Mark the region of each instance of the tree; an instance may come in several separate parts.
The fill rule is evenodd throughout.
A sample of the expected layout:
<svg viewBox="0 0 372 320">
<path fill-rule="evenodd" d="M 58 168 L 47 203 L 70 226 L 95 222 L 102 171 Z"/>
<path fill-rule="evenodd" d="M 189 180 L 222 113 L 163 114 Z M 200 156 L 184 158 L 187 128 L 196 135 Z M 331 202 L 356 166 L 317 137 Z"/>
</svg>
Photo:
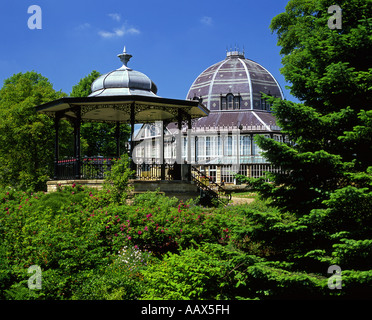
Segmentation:
<svg viewBox="0 0 372 320">
<path fill-rule="evenodd" d="M 258 137 L 257 142 L 263 151 L 263 155 L 272 163 L 281 168 L 283 172 L 269 174 L 272 183 L 266 183 L 264 179 L 257 180 L 247 179 L 251 187 L 260 191 L 264 198 L 270 198 L 272 203 L 283 211 L 291 211 L 301 215 L 308 214 L 313 208 L 326 208 L 343 188 L 355 188 L 367 196 L 372 190 L 371 180 L 372 152 L 371 134 L 372 78 L 372 2 L 364 0 L 343 0 L 339 1 L 327 0 L 290 0 L 285 11 L 273 18 L 270 27 L 272 31 L 277 33 L 279 45 L 281 49 L 283 68 L 280 70 L 290 84 L 291 93 L 303 103 L 299 103 L 267 97 L 273 104 L 273 110 L 279 125 L 290 141 L 289 143 L 280 143 L 268 138 Z M 328 6 L 338 4 L 342 9 L 342 29 L 330 29 L 327 22 L 331 16 L 328 12 Z M 371 201 L 369 197 L 366 203 L 362 201 L 364 206 Z"/>
<path fill-rule="evenodd" d="M 103 156 L 113 157 L 117 156 L 116 151 L 116 142 L 115 137 L 116 123 L 97 123 L 87 122 L 81 125 L 82 147 L 82 154 L 88 156 L 105 155 Z M 95 79 L 99 78 L 100 73 L 94 70 L 89 75 L 81 79 L 78 84 L 73 87 L 70 96 L 75 97 L 87 97 L 91 92 L 91 86 Z M 120 146 L 121 154 L 126 150 L 126 142 L 128 141 L 130 133 L 130 127 L 126 124 L 121 124 L 120 129 L 121 133 Z"/>
<path fill-rule="evenodd" d="M 36 72 L 30 72 L 15 74 L 11 77 L 5 80 L 3 86 L 0 91 L 0 185 L 16 187 L 22 189 L 41 190 L 45 188 L 45 182 L 51 174 L 53 159 L 53 152 L 54 148 L 53 144 L 54 138 L 53 121 L 45 115 L 36 112 L 34 107 L 58 98 L 65 96 L 64 92 L 54 90 L 49 80 Z"/>
</svg>

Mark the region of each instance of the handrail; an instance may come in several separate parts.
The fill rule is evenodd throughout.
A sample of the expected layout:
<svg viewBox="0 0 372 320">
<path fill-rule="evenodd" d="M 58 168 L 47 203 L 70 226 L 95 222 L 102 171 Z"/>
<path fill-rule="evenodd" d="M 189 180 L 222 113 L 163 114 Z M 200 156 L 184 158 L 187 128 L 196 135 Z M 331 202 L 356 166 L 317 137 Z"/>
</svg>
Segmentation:
<svg viewBox="0 0 372 320">
<path fill-rule="evenodd" d="M 208 192 L 214 197 L 216 197 L 219 201 L 221 197 L 222 196 L 226 195 L 228 196 L 228 200 L 231 200 L 231 193 L 214 181 L 208 178 L 208 182 L 214 186 L 217 190 L 217 191 L 214 190 L 209 186 L 202 182 L 200 178 L 206 175 L 198 170 L 196 167 L 192 166 L 191 171 L 197 172 L 198 176 L 192 175 L 194 181 L 197 183 L 198 187 Z"/>
<path fill-rule="evenodd" d="M 213 184 L 216 188 L 217 186 L 218 191 L 222 193 L 228 194 L 229 192 L 219 184 L 211 179 L 209 179 L 209 183 Z M 192 170 L 197 172 L 199 175 L 200 176 L 206 176 L 205 174 L 199 171 L 196 167 L 192 166 Z"/>
</svg>

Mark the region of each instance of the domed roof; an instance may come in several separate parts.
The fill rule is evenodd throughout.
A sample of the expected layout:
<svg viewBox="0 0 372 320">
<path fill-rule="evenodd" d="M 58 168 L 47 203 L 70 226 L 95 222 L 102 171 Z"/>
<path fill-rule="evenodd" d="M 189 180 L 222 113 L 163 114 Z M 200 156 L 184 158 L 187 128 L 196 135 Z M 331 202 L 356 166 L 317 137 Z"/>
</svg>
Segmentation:
<svg viewBox="0 0 372 320">
<path fill-rule="evenodd" d="M 123 63 L 123 66 L 115 70 L 100 76 L 93 82 L 91 87 L 92 93 L 88 96 L 112 96 L 133 95 L 156 96 L 157 88 L 152 80 L 144 74 L 127 67 L 127 64 L 132 56 L 126 52 L 126 48 L 124 47 L 123 53 L 118 55 L 118 56 Z"/>
<path fill-rule="evenodd" d="M 202 103 L 211 111 L 228 111 L 229 107 L 223 104 L 223 98 L 229 95 L 239 100 L 239 110 L 265 110 L 261 97 L 261 92 L 284 99 L 283 93 L 278 83 L 271 73 L 261 65 L 251 60 L 245 58 L 243 52 L 235 51 L 230 51 L 224 60 L 217 63 L 209 67 L 198 76 L 192 85 L 187 95 L 187 99 L 202 99 Z"/>
</svg>

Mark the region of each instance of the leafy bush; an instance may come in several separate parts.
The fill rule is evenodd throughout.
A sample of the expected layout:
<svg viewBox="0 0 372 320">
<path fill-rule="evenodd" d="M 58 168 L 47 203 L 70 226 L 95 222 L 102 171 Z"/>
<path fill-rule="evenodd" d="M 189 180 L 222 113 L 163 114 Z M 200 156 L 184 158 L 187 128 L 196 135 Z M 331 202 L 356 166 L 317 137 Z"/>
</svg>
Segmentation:
<svg viewBox="0 0 372 320">
<path fill-rule="evenodd" d="M 129 246 L 137 245 L 141 248 L 152 251 L 155 255 L 160 255 L 168 251 L 177 252 L 180 247 L 186 248 L 193 242 L 198 243 L 202 241 L 221 241 L 221 234 L 225 233 L 227 219 L 196 206 L 190 206 L 189 204 L 181 202 L 174 198 L 169 198 L 162 194 L 154 193 L 149 192 L 138 196 L 134 199 L 132 206 L 117 206 L 109 208 L 112 218 L 108 220 L 106 227 L 112 235 L 115 243 L 124 243 Z"/>
<path fill-rule="evenodd" d="M 124 203 L 128 195 L 129 186 L 128 182 L 131 175 L 133 175 L 134 171 L 130 169 L 130 162 L 128 154 L 123 154 L 120 159 L 112 160 L 111 170 L 105 172 L 106 176 L 105 179 L 104 190 L 110 190 L 112 199 L 116 203 Z"/>
<path fill-rule="evenodd" d="M 142 298 L 147 299 L 176 299 L 180 300 L 191 299 L 213 299 L 219 297 L 220 289 L 224 285 L 223 278 L 226 273 L 226 268 L 222 262 L 218 260 L 218 256 L 205 252 L 201 249 L 190 248 L 181 251 L 179 255 L 170 253 L 166 254 L 162 260 L 158 263 L 150 265 L 143 273 L 147 289 Z"/>
<path fill-rule="evenodd" d="M 141 271 L 147 264 L 151 258 L 149 252 L 143 252 L 136 248 L 132 248 L 124 247 L 119 251 L 117 256 L 113 261 L 113 262 L 103 269 L 95 270 L 89 278 L 84 282 L 79 290 L 75 291 L 72 299 L 107 300 L 134 299 L 138 299 L 141 295 L 144 289 L 144 278 Z"/>
<path fill-rule="evenodd" d="M 370 270 L 371 240 L 367 238 L 352 238 L 357 235 L 355 228 L 348 229 L 344 226 L 327 225 L 327 216 L 336 214 L 333 208 L 316 210 L 299 218 L 292 214 L 280 212 L 258 199 L 248 205 L 207 208 L 197 205 L 192 201 L 185 203 L 156 192 L 149 192 L 134 197 L 130 203 L 114 199 L 110 189 L 100 191 L 73 185 L 49 194 L 43 192 L 33 193 L 20 192 L 13 189 L 0 189 L 0 298 L 9 299 L 228 299 L 314 298 L 338 296 L 351 297 L 366 294 L 371 283 Z M 27 285 L 27 267 L 37 264 L 42 268 L 42 290 L 28 290 Z M 339 265 L 342 270 L 342 290 L 329 290 L 327 268 L 333 264 Z M 364 226 L 363 235 L 367 234 L 368 226 Z"/>
</svg>

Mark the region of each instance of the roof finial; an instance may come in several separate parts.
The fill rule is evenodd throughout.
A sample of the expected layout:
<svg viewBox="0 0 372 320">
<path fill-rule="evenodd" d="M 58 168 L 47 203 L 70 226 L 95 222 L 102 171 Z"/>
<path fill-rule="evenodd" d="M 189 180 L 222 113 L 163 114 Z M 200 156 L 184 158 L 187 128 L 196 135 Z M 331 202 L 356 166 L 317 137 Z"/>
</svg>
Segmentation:
<svg viewBox="0 0 372 320">
<path fill-rule="evenodd" d="M 127 65 L 129 61 L 132 56 L 132 55 L 127 53 L 126 50 L 126 46 L 124 46 L 123 53 L 119 54 L 118 56 L 122 62 L 124 67 L 128 68 Z"/>
<path fill-rule="evenodd" d="M 227 58 L 231 58 L 236 57 L 241 58 L 245 58 L 244 45 L 242 51 L 240 50 L 240 46 L 235 43 L 233 51 L 232 46 L 230 46 L 230 51 L 227 51 L 226 54 Z"/>
</svg>

